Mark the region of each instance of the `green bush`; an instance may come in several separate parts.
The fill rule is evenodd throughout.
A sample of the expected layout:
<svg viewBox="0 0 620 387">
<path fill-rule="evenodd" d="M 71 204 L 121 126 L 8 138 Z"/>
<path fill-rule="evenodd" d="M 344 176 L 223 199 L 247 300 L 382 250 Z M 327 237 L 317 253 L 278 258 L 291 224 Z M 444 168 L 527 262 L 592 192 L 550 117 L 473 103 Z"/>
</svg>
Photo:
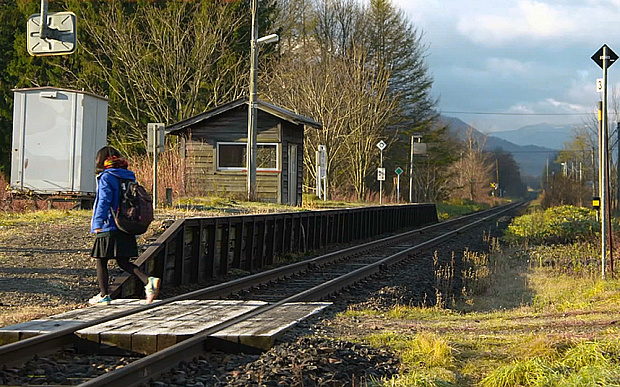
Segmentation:
<svg viewBox="0 0 620 387">
<path fill-rule="evenodd" d="M 440 202 L 436 203 L 436 207 L 438 215 L 439 220 L 446 220 L 489 208 L 489 206 L 487 205 L 472 202 L 468 200 L 452 200 L 448 202 Z"/>
<path fill-rule="evenodd" d="M 549 208 L 544 211 L 536 211 L 529 214 L 517 217 L 511 223 L 505 233 L 504 240 L 513 243 L 530 243 L 534 244 L 557 243 L 566 243 L 585 239 L 585 238 L 596 234 L 599 228 L 599 224 L 596 220 L 596 214 L 593 210 L 581 207 L 566 205 L 562 206 Z"/>
</svg>

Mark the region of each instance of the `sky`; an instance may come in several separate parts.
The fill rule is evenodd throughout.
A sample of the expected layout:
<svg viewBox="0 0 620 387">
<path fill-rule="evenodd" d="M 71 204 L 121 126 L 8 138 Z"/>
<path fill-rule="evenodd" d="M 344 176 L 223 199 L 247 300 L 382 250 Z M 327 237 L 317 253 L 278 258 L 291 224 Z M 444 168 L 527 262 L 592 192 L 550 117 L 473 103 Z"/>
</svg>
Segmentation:
<svg viewBox="0 0 620 387">
<path fill-rule="evenodd" d="M 605 44 L 620 56 L 620 0 L 393 0 L 405 13 L 423 35 L 423 41 L 427 46 L 427 62 L 434 81 L 432 93 L 439 101 L 437 107 L 442 114 L 460 119 L 484 132 L 511 130 L 538 123 L 583 125 L 591 121 L 601 94 L 596 91 L 596 80 L 603 77 L 602 70 L 590 57 Z M 620 63 L 608 69 L 608 100 L 610 104 L 613 90 L 620 90 Z"/>
</svg>

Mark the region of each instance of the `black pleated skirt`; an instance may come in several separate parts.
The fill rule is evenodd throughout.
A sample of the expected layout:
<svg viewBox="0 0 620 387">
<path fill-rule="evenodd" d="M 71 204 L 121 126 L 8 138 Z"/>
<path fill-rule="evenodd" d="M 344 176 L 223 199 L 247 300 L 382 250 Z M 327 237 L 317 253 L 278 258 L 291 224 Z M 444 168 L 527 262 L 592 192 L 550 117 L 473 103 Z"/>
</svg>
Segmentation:
<svg viewBox="0 0 620 387">
<path fill-rule="evenodd" d="M 91 253 L 91 257 L 112 259 L 117 258 L 129 258 L 138 256 L 138 251 L 136 237 L 121 231 L 113 231 L 109 232 L 97 233 Z"/>
</svg>

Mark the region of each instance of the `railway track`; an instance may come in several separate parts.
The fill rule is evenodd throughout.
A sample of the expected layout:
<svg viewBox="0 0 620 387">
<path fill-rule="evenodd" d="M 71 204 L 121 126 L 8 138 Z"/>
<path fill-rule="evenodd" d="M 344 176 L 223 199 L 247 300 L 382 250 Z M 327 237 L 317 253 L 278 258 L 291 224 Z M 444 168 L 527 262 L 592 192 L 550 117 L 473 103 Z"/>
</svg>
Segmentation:
<svg viewBox="0 0 620 387">
<path fill-rule="evenodd" d="M 436 246 L 486 221 L 519 207 L 521 202 L 508 205 L 468 215 L 457 219 L 428 226 L 344 249 L 288 265 L 265 271 L 224 283 L 169 298 L 155 304 L 146 305 L 52 333 L 38 336 L 0 347 L 0 366 L 17 366 L 35 355 L 39 356 L 73 346 L 78 339 L 74 332 L 84 328 L 179 301 L 191 299 L 247 298 L 266 301 L 270 303 L 216 325 L 184 341 L 148 356 L 142 358 L 120 368 L 84 382 L 82 386 L 125 386 L 138 385 L 166 371 L 183 360 L 194 358 L 204 353 L 212 343 L 213 334 L 248 319 L 257 317 L 287 303 L 306 301 L 317 301 L 325 298 L 408 259 L 417 253 Z"/>
</svg>

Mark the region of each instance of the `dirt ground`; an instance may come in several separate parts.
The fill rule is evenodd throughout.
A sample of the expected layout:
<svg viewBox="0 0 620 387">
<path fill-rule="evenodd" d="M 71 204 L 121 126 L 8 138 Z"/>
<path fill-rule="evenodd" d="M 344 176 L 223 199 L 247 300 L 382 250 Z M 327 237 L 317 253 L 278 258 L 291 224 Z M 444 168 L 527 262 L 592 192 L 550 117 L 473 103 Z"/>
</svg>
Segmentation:
<svg viewBox="0 0 620 387">
<path fill-rule="evenodd" d="M 90 219 L 86 216 L 58 222 L 29 225 L 23 224 L 4 226 L 0 229 L 0 325 L 4 326 L 86 305 L 88 299 L 97 293 L 95 263 L 90 256 L 90 249 L 94 239 L 89 234 L 89 225 Z"/>
</svg>

